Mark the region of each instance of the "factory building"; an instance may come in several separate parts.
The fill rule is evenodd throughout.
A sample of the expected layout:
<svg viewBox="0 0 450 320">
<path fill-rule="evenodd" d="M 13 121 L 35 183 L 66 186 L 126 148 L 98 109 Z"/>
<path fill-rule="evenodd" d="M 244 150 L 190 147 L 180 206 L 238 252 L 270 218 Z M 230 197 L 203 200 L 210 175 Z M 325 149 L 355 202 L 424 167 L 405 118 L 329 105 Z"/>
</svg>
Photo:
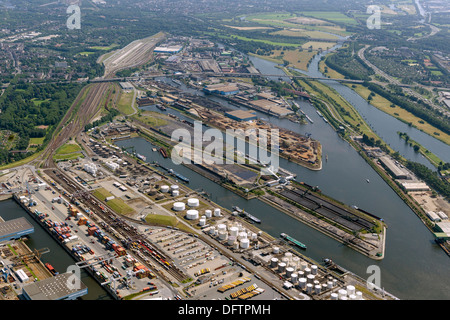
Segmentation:
<svg viewBox="0 0 450 320">
<path fill-rule="evenodd" d="M 121 82 L 119 83 L 122 89 L 126 91 L 130 91 L 134 89 L 133 85 L 131 83 L 127 82 Z"/>
<path fill-rule="evenodd" d="M 167 53 L 174 54 L 179 52 L 182 50 L 183 46 L 179 45 L 174 45 L 172 46 L 161 46 L 155 47 L 154 52 L 157 53 Z"/>
<path fill-rule="evenodd" d="M 234 84 L 217 84 L 213 85 L 204 86 L 203 91 L 207 93 L 214 94 L 212 93 L 223 95 L 234 95 L 239 93 L 239 88 Z"/>
</svg>

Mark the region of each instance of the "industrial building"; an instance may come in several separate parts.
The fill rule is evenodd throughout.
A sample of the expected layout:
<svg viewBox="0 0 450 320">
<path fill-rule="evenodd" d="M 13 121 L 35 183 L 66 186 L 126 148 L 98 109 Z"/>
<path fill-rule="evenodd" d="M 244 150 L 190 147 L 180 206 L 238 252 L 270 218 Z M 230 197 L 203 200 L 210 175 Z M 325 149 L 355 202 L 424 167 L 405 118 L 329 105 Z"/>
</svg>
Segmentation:
<svg viewBox="0 0 450 320">
<path fill-rule="evenodd" d="M 177 53 L 181 51 L 183 47 L 182 45 L 174 45 L 172 46 L 161 46 L 155 47 L 154 52 L 157 53 L 170 53 L 172 54 Z"/>
<path fill-rule="evenodd" d="M 73 273 L 63 273 L 50 278 L 44 279 L 40 281 L 34 282 L 23 287 L 23 297 L 27 300 L 73 300 L 78 298 L 87 294 L 88 290 L 87 286 Z"/>
<path fill-rule="evenodd" d="M 19 238 L 26 235 L 30 234 L 34 232 L 34 228 L 28 220 L 23 217 L 15 219 L 4 222 L 0 222 L 0 242 Z"/>
<path fill-rule="evenodd" d="M 217 84 L 213 85 L 204 86 L 203 91 L 207 93 L 213 93 L 223 95 L 231 95 L 238 94 L 239 92 L 239 88 L 234 84 Z"/>
<path fill-rule="evenodd" d="M 243 110 L 233 110 L 235 111 L 226 112 L 225 115 L 230 118 L 237 121 L 248 121 L 257 120 L 256 112 L 254 112 Z"/>
<path fill-rule="evenodd" d="M 410 192 L 425 191 L 429 191 L 430 189 L 428 185 L 426 183 L 418 181 L 404 180 L 399 180 L 398 182 L 400 183 L 405 190 L 405 191 Z"/>
<path fill-rule="evenodd" d="M 394 162 L 390 157 L 384 156 L 379 158 L 380 161 L 383 166 L 392 174 L 394 178 L 399 179 L 407 179 L 409 178 L 409 174 L 405 170 L 401 168 L 397 165 Z"/>
<path fill-rule="evenodd" d="M 120 85 L 123 90 L 130 91 L 134 89 L 133 85 L 131 83 L 127 82 L 120 82 Z"/>
</svg>

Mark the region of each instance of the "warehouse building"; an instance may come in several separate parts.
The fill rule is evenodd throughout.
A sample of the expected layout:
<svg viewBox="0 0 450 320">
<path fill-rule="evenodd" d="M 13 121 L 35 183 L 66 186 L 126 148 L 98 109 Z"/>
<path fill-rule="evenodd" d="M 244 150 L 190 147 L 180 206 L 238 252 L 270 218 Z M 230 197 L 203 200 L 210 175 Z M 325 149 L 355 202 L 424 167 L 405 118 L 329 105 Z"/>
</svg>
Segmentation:
<svg viewBox="0 0 450 320">
<path fill-rule="evenodd" d="M 73 273 L 70 272 L 57 275 L 53 277 L 41 280 L 24 286 L 22 292 L 24 299 L 29 300 L 74 300 L 87 294 L 88 290 L 87 286 Z"/>
<path fill-rule="evenodd" d="M 4 222 L 0 222 L 0 242 L 5 241 L 16 239 L 34 232 L 34 227 L 23 217 L 15 219 Z"/>
<path fill-rule="evenodd" d="M 226 112 L 225 115 L 230 118 L 237 121 L 248 121 L 257 120 L 256 112 L 254 112 L 243 110 L 236 110 L 234 111 Z"/>
<path fill-rule="evenodd" d="M 209 85 L 204 87 L 203 90 L 204 92 L 212 94 L 229 95 L 234 95 L 239 93 L 239 88 L 234 84 L 216 84 L 214 85 Z"/>
<path fill-rule="evenodd" d="M 395 164 L 393 160 L 386 156 L 384 156 L 379 158 L 380 161 L 383 166 L 392 174 L 394 178 L 399 179 L 407 179 L 409 178 L 409 174 L 404 170 Z"/>
</svg>

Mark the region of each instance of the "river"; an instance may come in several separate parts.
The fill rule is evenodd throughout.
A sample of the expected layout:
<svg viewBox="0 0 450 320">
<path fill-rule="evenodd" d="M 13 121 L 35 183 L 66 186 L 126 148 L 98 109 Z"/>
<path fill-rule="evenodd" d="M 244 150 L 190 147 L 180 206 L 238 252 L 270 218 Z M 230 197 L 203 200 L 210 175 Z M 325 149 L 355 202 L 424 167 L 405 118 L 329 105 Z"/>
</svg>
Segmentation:
<svg viewBox="0 0 450 320">
<path fill-rule="evenodd" d="M 414 213 L 360 156 L 348 143 L 340 138 L 337 133 L 316 114 L 314 107 L 304 100 L 297 100 L 300 106 L 313 120 L 314 124 L 299 125 L 286 119 L 281 119 L 258 113 L 259 117 L 267 118 L 271 123 L 303 133 L 310 133 L 322 143 L 324 154 L 328 154 L 329 161 L 324 162 L 322 171 L 312 171 L 280 158 L 280 166 L 296 173 L 298 181 L 303 181 L 311 185 L 318 185 L 324 193 L 349 205 L 355 205 L 384 219 L 388 226 L 386 244 L 386 257 L 381 261 L 375 261 L 362 255 L 315 230 L 295 220 L 257 199 L 248 201 L 183 166 L 176 166 L 168 159 L 162 158 L 158 152 L 151 151 L 152 145 L 143 139 L 139 138 L 117 142 L 119 146 L 134 146 L 137 152 L 146 156 L 149 162 L 156 161 L 163 163 L 190 179 L 189 187 L 193 189 L 202 189 L 211 194 L 211 199 L 222 206 L 229 208 L 233 205 L 237 205 L 263 220 L 260 228 L 277 238 L 282 231 L 307 244 L 308 248 L 306 254 L 317 261 L 327 257 L 331 258 L 339 264 L 364 278 L 368 278 L 367 268 L 372 265 L 380 266 L 381 273 L 381 286 L 401 299 L 450 299 L 448 269 L 448 256 L 434 242 L 434 236 L 423 224 Z M 347 87 L 332 83 L 338 91 L 346 98 L 366 117 L 373 127 L 380 125 L 378 130 L 381 137 L 391 139 L 391 147 L 398 138 L 396 130 L 408 132 L 412 139 L 420 142 L 418 137 L 423 133 L 413 128 L 400 128 L 403 123 L 367 104 L 365 100 Z M 250 59 L 262 73 L 275 74 L 282 71 L 274 67 L 273 63 L 255 58 Z M 397 150 L 404 155 L 426 163 L 425 159 L 406 148 Z M 378 121 L 378 117 L 386 117 L 387 121 L 395 120 L 395 131 L 389 131 L 391 126 L 382 126 L 383 121 Z M 311 63 L 309 72 L 313 72 L 320 57 Z M 179 112 L 171 109 L 167 112 L 183 117 Z M 224 102 L 221 98 L 209 96 L 214 100 Z M 437 140 L 425 134 L 424 139 Z M 261 69 L 261 65 L 267 66 L 272 69 Z M 203 94 L 194 90 L 188 90 L 193 93 Z M 224 103 L 233 109 L 237 107 Z M 155 107 L 145 107 L 155 111 Z M 429 146 L 426 140 L 423 145 Z"/>
</svg>

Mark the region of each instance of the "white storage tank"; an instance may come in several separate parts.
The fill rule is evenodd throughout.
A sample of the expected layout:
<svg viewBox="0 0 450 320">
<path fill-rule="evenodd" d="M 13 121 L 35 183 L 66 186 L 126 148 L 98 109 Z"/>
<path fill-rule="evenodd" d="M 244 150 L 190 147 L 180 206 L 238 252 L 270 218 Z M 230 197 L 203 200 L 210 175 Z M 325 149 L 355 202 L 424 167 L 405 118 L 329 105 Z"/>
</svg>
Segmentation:
<svg viewBox="0 0 450 320">
<path fill-rule="evenodd" d="M 332 300 L 338 300 L 338 294 L 336 293 L 331 293 L 330 298 Z"/>
<path fill-rule="evenodd" d="M 246 249 L 249 248 L 249 239 L 245 238 L 246 239 L 241 239 L 240 242 L 240 246 L 242 249 Z"/>
<path fill-rule="evenodd" d="M 170 187 L 167 185 L 162 185 L 160 188 L 161 192 L 165 193 L 169 192 Z"/>
<path fill-rule="evenodd" d="M 235 250 L 239 249 L 239 242 L 236 241 L 233 246 L 233 247 Z"/>
<path fill-rule="evenodd" d="M 306 278 L 300 278 L 299 281 L 298 286 L 301 287 L 299 288 L 304 290 L 306 288 L 307 280 Z"/>
<path fill-rule="evenodd" d="M 347 291 L 345 289 L 342 289 L 338 290 L 339 299 L 342 299 L 342 297 L 347 297 Z"/>
<path fill-rule="evenodd" d="M 207 218 L 211 218 L 212 216 L 212 211 L 210 210 L 205 210 L 205 215 Z"/>
<path fill-rule="evenodd" d="M 197 210 L 188 210 L 186 213 L 186 218 L 189 220 L 195 220 L 199 218 L 199 214 Z"/>
<path fill-rule="evenodd" d="M 295 285 L 297 283 L 298 279 L 298 274 L 296 273 L 292 273 L 291 276 L 291 282 Z"/>
<path fill-rule="evenodd" d="M 355 296 L 356 294 L 356 300 L 363 300 L 363 295 L 361 291 L 356 291 L 356 292 Z"/>
<path fill-rule="evenodd" d="M 245 239 L 247 239 L 247 233 L 245 232 L 240 232 L 238 235 L 238 239 L 240 240 Z"/>
<path fill-rule="evenodd" d="M 224 224 L 218 224 L 217 229 L 220 231 L 226 231 L 227 229 L 226 225 Z"/>
<path fill-rule="evenodd" d="M 171 185 L 171 190 L 172 192 L 176 190 L 179 191 L 179 186 L 177 185 Z"/>
<path fill-rule="evenodd" d="M 321 292 L 322 286 L 320 285 L 316 285 L 314 286 L 315 292 L 315 294 L 320 294 Z"/>
<path fill-rule="evenodd" d="M 219 231 L 218 233 L 220 241 L 221 240 L 226 240 L 227 238 L 228 233 L 225 231 Z"/>
<path fill-rule="evenodd" d="M 284 262 L 279 262 L 278 265 L 278 272 L 282 273 L 283 272 L 285 271 L 286 265 Z"/>
<path fill-rule="evenodd" d="M 187 205 L 190 207 L 198 207 L 199 205 L 199 200 L 195 198 L 192 198 L 188 199 Z"/>
<path fill-rule="evenodd" d="M 352 294 L 350 295 L 349 296 L 349 300 L 357 300 L 357 299 L 356 295 Z"/>
<path fill-rule="evenodd" d="M 184 203 L 182 202 L 175 202 L 173 205 L 173 210 L 178 211 L 184 211 L 182 210 L 186 209 L 186 207 Z"/>
<path fill-rule="evenodd" d="M 270 267 L 273 268 L 277 267 L 278 263 L 278 259 L 276 258 L 272 258 L 271 260 Z"/>
<path fill-rule="evenodd" d="M 310 268 L 306 268 L 303 270 L 305 273 L 305 275 L 310 275 L 311 273 L 311 269 Z"/>
<path fill-rule="evenodd" d="M 232 246 L 235 242 L 236 241 L 236 237 L 231 235 L 228 237 L 228 245 Z"/>
<path fill-rule="evenodd" d="M 235 237 L 238 236 L 238 231 L 239 231 L 238 227 L 230 227 L 229 232 L 230 230 L 230 235 Z"/>
<path fill-rule="evenodd" d="M 206 219 L 203 219 L 203 218 L 199 220 L 199 225 L 201 226 L 205 226 L 206 222 Z"/>
<path fill-rule="evenodd" d="M 317 265 L 311 265 L 311 274 L 316 275 L 317 273 L 318 268 Z"/>
<path fill-rule="evenodd" d="M 272 253 L 273 251 L 274 254 L 278 254 L 280 249 L 278 248 L 280 247 L 273 247 Z"/>
<path fill-rule="evenodd" d="M 289 261 L 291 261 L 292 257 L 292 253 L 291 252 L 287 252 L 286 251 L 285 256 L 288 260 Z"/>
<path fill-rule="evenodd" d="M 308 284 L 309 283 L 314 283 L 315 276 L 311 274 L 310 274 L 306 276 Z"/>
<path fill-rule="evenodd" d="M 296 267 L 298 267 L 300 262 L 300 258 L 298 256 L 294 256 L 292 259 L 292 263 L 296 265 Z"/>
<path fill-rule="evenodd" d="M 214 235 L 215 231 L 215 227 L 211 227 L 209 230 L 209 233 L 212 235 Z"/>
<path fill-rule="evenodd" d="M 221 210 L 219 208 L 215 208 L 217 209 L 214 209 L 214 216 L 216 217 L 220 217 L 221 215 Z"/>
<path fill-rule="evenodd" d="M 346 288 L 348 295 L 351 296 L 349 295 L 354 295 L 355 293 L 355 287 L 352 285 L 348 285 Z"/>
<path fill-rule="evenodd" d="M 173 190 L 172 192 L 172 196 L 176 197 L 179 196 L 179 191 L 177 190 Z"/>
<path fill-rule="evenodd" d="M 308 266 L 306 262 L 304 261 L 303 260 L 300 264 L 300 270 L 304 271 L 307 267 Z"/>
<path fill-rule="evenodd" d="M 251 236 L 251 240 L 255 240 L 253 241 L 257 240 L 258 235 L 256 233 L 252 233 Z"/>
<path fill-rule="evenodd" d="M 327 288 L 330 289 L 333 287 L 333 282 L 331 281 L 327 281 Z"/>
<path fill-rule="evenodd" d="M 287 267 L 286 270 L 286 277 L 291 277 L 291 276 L 294 271 L 295 270 L 291 267 Z"/>
<path fill-rule="evenodd" d="M 313 284 L 309 283 L 307 283 L 306 286 L 306 290 L 307 294 L 312 294 Z"/>
</svg>

